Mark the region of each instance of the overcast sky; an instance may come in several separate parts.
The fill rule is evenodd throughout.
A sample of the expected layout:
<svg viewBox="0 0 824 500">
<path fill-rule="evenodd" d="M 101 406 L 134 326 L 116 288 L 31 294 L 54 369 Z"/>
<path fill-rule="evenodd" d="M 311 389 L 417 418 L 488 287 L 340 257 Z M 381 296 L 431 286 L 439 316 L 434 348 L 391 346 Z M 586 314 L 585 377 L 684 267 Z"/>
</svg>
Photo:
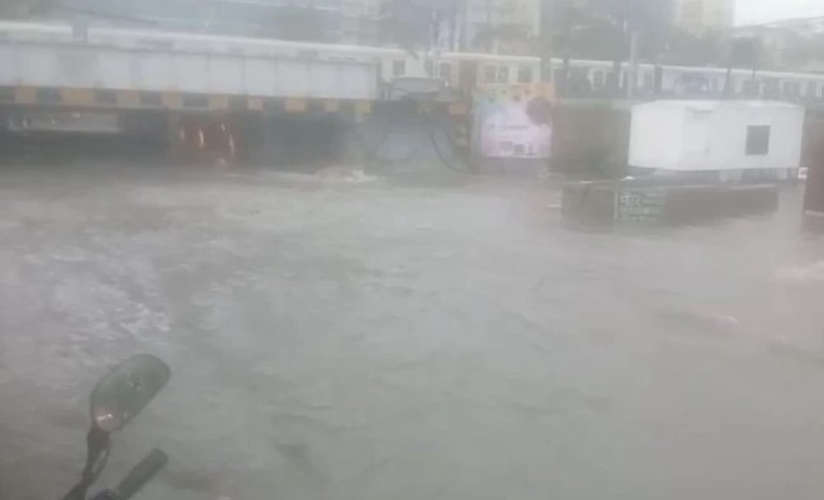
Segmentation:
<svg viewBox="0 0 824 500">
<path fill-rule="evenodd" d="M 824 16 L 824 0 L 737 0 L 737 10 L 736 14 L 737 24 L 753 24 L 782 19 L 813 16 Z"/>
</svg>

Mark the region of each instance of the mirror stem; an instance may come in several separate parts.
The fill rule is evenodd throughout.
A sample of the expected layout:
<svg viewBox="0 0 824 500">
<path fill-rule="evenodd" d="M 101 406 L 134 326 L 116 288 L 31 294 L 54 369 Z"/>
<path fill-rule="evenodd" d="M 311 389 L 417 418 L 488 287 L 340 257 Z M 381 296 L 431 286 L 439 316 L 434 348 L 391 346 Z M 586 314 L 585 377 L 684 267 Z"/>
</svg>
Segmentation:
<svg viewBox="0 0 824 500">
<path fill-rule="evenodd" d="M 81 479 L 62 500 L 85 500 L 88 489 L 97 479 L 105 466 L 109 454 L 110 444 L 109 433 L 93 426 L 87 434 L 87 456 Z"/>
<path fill-rule="evenodd" d="M 110 434 L 94 426 L 92 426 L 87 435 L 87 457 L 82 477 L 84 482 L 88 481 L 88 485 L 91 485 L 97 478 L 105 465 L 105 460 L 107 460 L 110 447 Z M 101 455 L 103 462 L 101 463 Z"/>
</svg>

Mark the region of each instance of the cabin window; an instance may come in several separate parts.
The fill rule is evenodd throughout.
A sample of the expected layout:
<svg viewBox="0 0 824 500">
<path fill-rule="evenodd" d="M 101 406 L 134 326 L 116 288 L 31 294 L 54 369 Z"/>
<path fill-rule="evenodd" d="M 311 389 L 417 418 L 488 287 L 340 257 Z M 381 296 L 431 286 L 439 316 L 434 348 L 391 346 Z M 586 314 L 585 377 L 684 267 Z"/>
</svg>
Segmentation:
<svg viewBox="0 0 824 500">
<path fill-rule="evenodd" d="M 771 130 L 771 126 L 760 125 L 756 126 L 750 126 L 747 128 L 746 153 L 749 156 L 764 156 L 769 154 L 769 149 Z"/>
</svg>

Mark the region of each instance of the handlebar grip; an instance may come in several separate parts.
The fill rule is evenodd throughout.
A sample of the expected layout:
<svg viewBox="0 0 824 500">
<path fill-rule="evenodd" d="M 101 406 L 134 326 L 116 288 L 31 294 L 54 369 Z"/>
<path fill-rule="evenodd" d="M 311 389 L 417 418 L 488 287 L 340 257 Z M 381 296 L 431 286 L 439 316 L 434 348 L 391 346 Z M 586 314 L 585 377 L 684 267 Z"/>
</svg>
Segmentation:
<svg viewBox="0 0 824 500">
<path fill-rule="evenodd" d="M 166 453 L 158 449 L 154 449 L 138 464 L 134 467 L 126 477 L 121 481 L 116 490 L 118 500 L 128 500 L 134 495 L 160 471 L 168 463 L 168 457 Z"/>
</svg>

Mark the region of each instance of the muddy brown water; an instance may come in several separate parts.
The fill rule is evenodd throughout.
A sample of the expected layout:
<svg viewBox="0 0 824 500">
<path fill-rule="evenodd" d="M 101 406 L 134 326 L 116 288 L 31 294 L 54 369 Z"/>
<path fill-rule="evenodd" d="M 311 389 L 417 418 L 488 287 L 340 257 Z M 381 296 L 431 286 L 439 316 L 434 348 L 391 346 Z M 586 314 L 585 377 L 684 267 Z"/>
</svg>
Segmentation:
<svg viewBox="0 0 824 500">
<path fill-rule="evenodd" d="M 108 366 L 136 352 L 149 351 L 167 360 L 175 370 L 169 387 L 115 440 L 111 464 L 101 484 L 112 484 L 151 447 L 163 447 L 172 458 L 169 467 L 139 498 L 186 499 L 480 499 L 523 498 L 730 499 L 819 498 L 824 488 L 824 339 L 820 299 L 824 294 L 824 240 L 801 230 L 799 191 L 784 190 L 779 213 L 691 227 L 652 227 L 586 232 L 565 230 L 560 222 L 559 186 L 476 179 L 443 187 L 407 186 L 381 180 L 327 180 L 258 170 L 73 164 L 65 167 L 4 166 L 0 171 L 0 497 L 18 499 L 55 498 L 68 489 L 80 468 L 88 391 Z"/>
</svg>

